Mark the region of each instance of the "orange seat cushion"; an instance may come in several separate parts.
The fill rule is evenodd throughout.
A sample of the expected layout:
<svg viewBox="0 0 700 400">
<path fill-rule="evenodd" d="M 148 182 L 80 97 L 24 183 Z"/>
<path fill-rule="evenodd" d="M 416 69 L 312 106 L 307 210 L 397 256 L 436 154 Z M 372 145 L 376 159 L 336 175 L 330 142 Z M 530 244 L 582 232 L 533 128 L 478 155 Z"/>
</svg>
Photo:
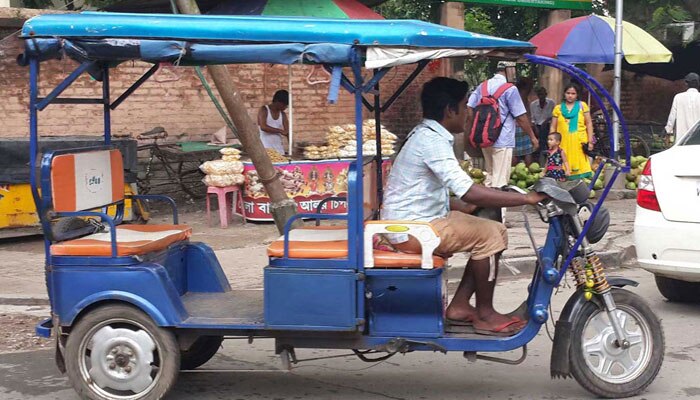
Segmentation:
<svg viewBox="0 0 700 400">
<path fill-rule="evenodd" d="M 347 226 L 323 226 L 321 227 L 305 227 L 292 230 L 289 235 L 289 258 L 317 259 L 335 259 L 348 257 Z M 421 255 L 379 250 L 373 250 L 375 268 L 421 268 Z M 284 237 L 282 236 L 268 246 L 267 253 L 269 257 L 284 257 Z M 444 267 L 445 260 L 438 256 L 433 256 L 434 268 Z"/>
<path fill-rule="evenodd" d="M 121 225 L 116 228 L 117 256 L 128 256 L 141 255 L 165 249 L 172 244 L 189 238 L 192 231 L 190 227 L 183 225 Z M 100 232 L 76 239 L 53 244 L 51 248 L 51 254 L 55 256 L 111 256 L 111 241 L 109 232 Z"/>
</svg>

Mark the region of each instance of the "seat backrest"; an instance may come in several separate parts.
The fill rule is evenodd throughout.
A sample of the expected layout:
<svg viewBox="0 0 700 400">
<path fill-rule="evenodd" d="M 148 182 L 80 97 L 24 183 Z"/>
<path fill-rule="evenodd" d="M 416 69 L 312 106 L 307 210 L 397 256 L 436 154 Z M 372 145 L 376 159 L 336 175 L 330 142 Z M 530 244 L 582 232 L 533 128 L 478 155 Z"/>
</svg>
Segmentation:
<svg viewBox="0 0 700 400">
<path fill-rule="evenodd" d="M 115 149 L 89 151 L 58 154 L 51 159 L 50 176 L 52 205 L 55 212 L 66 212 L 81 211 L 99 208 L 122 201 L 124 197 L 124 177 L 122 156 L 119 150 Z"/>
</svg>

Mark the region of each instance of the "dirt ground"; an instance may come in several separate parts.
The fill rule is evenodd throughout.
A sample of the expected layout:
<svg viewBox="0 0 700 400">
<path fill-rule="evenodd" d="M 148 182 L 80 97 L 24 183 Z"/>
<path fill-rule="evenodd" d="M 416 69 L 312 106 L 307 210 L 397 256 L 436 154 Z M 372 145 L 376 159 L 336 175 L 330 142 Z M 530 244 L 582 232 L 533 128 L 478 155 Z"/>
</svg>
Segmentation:
<svg viewBox="0 0 700 400">
<path fill-rule="evenodd" d="M 6 353 L 41 349 L 45 348 L 49 348 L 53 345 L 53 341 L 35 336 L 35 325 L 41 321 L 44 317 L 15 313 L 0 313 L 0 349 L 0 353 Z"/>
</svg>

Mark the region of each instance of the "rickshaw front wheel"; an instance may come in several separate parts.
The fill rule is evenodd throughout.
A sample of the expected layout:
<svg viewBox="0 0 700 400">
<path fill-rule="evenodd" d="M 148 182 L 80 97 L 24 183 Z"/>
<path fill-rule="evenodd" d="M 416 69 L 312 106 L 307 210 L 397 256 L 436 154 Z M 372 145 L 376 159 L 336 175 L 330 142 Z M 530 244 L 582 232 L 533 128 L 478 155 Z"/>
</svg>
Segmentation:
<svg viewBox="0 0 700 400">
<path fill-rule="evenodd" d="M 173 333 L 156 325 L 148 316 L 136 308 L 125 305 L 107 305 L 91 311 L 78 321 L 71 330 L 66 345 L 65 357 L 67 373 L 71 383 L 80 396 L 85 399 L 102 400 L 154 400 L 163 398 L 175 383 L 179 371 L 180 357 L 179 348 Z"/>
<path fill-rule="evenodd" d="M 606 398 L 622 398 L 636 395 L 643 391 L 654 380 L 660 369 L 664 358 L 664 334 L 659 320 L 644 300 L 635 294 L 623 289 L 613 288 L 612 293 L 617 308 L 615 312 L 629 344 L 627 348 L 620 346 L 605 308 L 593 301 L 588 301 L 575 318 L 572 325 L 572 342 L 570 348 L 570 371 L 579 384 L 595 395 Z"/>
</svg>

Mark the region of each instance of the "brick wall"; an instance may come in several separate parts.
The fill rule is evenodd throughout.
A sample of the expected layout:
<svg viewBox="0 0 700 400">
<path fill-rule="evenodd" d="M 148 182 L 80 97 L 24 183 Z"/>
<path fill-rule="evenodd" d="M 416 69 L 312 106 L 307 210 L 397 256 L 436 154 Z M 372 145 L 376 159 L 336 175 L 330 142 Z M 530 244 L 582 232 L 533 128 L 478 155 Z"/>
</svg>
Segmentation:
<svg viewBox="0 0 700 400">
<path fill-rule="evenodd" d="M 161 70 L 112 113 L 112 131 L 116 134 L 137 134 L 162 125 L 172 136 L 183 134 L 196 140 L 225 125 L 191 67 L 173 68 Z M 308 66 L 294 65 L 292 69 L 292 81 L 294 100 L 294 124 L 295 140 L 322 142 L 327 125 L 352 123 L 354 114 L 354 102 L 351 95 L 342 90 L 337 104 L 331 106 L 326 102 L 328 83 L 311 85 L 307 81 L 307 75 L 312 82 L 328 78 L 324 71 Z M 22 50 L 22 41 L 13 37 L 8 37 L 0 43 L 0 137 L 28 136 L 28 68 L 18 66 L 14 60 Z M 288 87 L 288 68 L 284 66 L 254 64 L 228 66 L 234 82 L 239 89 L 251 117 L 255 119 L 258 107 L 269 102 L 274 92 Z M 100 105 L 52 105 L 40 113 L 39 128 L 42 135 L 95 135 L 102 133 L 102 113 Z M 395 103 L 384 118 L 385 125 L 399 133 L 406 133 L 420 118 L 420 107 L 417 100 L 422 83 L 435 75 L 429 71 L 425 71 Z M 110 78 L 113 99 L 123 92 L 149 68 L 149 64 L 138 62 L 125 62 L 113 71 Z M 75 61 L 66 59 L 41 63 L 40 95 L 45 95 L 76 67 Z M 62 96 L 101 97 L 101 85 L 85 75 L 78 79 Z M 409 66 L 395 69 L 382 81 L 382 93 L 387 97 L 414 68 Z"/>
</svg>

